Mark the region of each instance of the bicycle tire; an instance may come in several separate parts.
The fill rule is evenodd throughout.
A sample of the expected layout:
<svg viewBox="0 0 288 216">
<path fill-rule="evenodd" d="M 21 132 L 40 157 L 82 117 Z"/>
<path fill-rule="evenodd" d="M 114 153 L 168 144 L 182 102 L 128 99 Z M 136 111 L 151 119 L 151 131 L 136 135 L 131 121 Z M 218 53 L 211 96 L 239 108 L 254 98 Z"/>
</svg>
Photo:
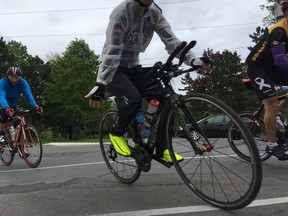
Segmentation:
<svg viewBox="0 0 288 216">
<path fill-rule="evenodd" d="M 114 148 L 109 138 L 109 132 L 117 120 L 118 116 L 117 110 L 107 110 L 103 115 L 100 123 L 99 134 L 99 142 L 102 155 L 107 166 L 110 171 L 116 179 L 123 183 L 127 184 L 131 184 L 135 182 L 141 175 L 141 171 L 134 159 L 130 157 L 125 157 L 117 153 Z M 123 136 L 126 138 L 128 145 L 133 147 L 134 143 L 131 136 L 132 132 L 128 130 L 128 132 Z"/>
<path fill-rule="evenodd" d="M 12 143 L 10 135 L 8 130 L 5 130 L 4 135 L 7 142 L 0 150 L 1 158 L 2 163 L 6 166 L 10 166 L 12 163 L 14 159 L 15 153 L 13 150 L 12 152 L 10 146 L 12 146 Z"/>
<path fill-rule="evenodd" d="M 20 151 L 22 152 L 23 158 L 28 166 L 32 168 L 34 168 L 38 167 L 41 162 L 42 158 L 43 149 L 41 140 L 40 136 L 36 127 L 30 124 L 28 124 L 24 126 L 26 140 L 24 137 L 22 132 L 20 140 Z"/>
<path fill-rule="evenodd" d="M 172 159 L 176 169 L 187 186 L 199 197 L 203 200 L 212 205 L 222 209 L 229 210 L 239 209 L 245 207 L 253 201 L 257 195 L 260 189 L 262 178 L 262 169 L 258 151 L 253 138 L 236 113 L 225 104 L 216 98 L 211 96 L 199 93 L 193 93 L 182 97 L 181 103 L 177 103 L 179 112 L 177 115 L 182 115 L 188 125 L 194 125 L 193 121 L 188 122 L 189 119 L 194 119 L 197 124 L 193 126 L 193 130 L 197 130 L 200 135 L 200 139 L 196 140 L 191 139 L 202 153 L 197 155 L 195 150 L 187 139 L 177 137 L 177 131 L 180 125 L 172 108 L 168 106 L 164 112 L 166 121 L 165 128 L 166 139 L 170 153 Z M 217 114 L 226 115 L 229 121 L 232 121 L 242 134 L 250 151 L 251 157 L 251 162 L 244 160 L 235 154 L 227 139 L 227 135 L 219 138 L 216 137 L 220 134 L 206 136 L 209 134 L 198 120 L 202 119 L 204 116 L 212 116 Z M 177 162 L 173 152 L 176 152 L 185 158 L 182 162 Z M 183 112 L 184 108 L 187 108 L 188 112 Z M 224 132 L 228 128 L 223 128 Z"/>
<path fill-rule="evenodd" d="M 257 115 L 254 115 L 253 112 L 245 112 L 238 114 L 239 116 L 245 124 L 251 133 L 257 146 L 259 153 L 261 162 L 265 161 L 271 157 L 271 154 L 267 153 L 266 150 L 267 142 L 268 140 L 266 135 L 265 126 L 263 118 Z M 246 147 L 246 145 L 243 145 L 243 141 L 240 136 L 239 139 L 235 139 L 235 136 L 234 139 L 232 135 L 233 129 L 233 125 L 232 122 L 229 126 L 228 133 L 228 139 L 232 148 L 237 155 L 242 158 L 248 161 L 250 161 L 250 156 L 249 152 Z"/>
</svg>

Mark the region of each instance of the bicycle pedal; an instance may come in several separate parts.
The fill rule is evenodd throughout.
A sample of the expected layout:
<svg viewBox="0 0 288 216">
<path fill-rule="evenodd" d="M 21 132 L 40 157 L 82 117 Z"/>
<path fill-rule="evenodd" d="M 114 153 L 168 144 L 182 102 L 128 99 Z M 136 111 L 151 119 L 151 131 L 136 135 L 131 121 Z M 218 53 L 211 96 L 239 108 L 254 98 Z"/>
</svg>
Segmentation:
<svg viewBox="0 0 288 216">
<path fill-rule="evenodd" d="M 170 163 L 168 162 L 164 159 L 154 154 L 152 155 L 152 159 L 153 159 L 160 163 L 166 167 L 169 168 L 173 166 L 173 163 Z"/>
<path fill-rule="evenodd" d="M 21 151 L 22 150 L 18 148 L 17 150 L 20 157 L 23 159 L 23 155 Z"/>
</svg>

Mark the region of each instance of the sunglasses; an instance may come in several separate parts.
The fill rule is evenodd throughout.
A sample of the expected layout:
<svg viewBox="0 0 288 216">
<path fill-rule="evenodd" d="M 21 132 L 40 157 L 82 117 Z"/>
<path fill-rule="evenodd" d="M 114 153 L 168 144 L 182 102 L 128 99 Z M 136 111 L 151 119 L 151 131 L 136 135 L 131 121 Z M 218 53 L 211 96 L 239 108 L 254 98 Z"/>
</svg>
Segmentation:
<svg viewBox="0 0 288 216">
<path fill-rule="evenodd" d="M 20 78 L 20 76 L 18 77 L 9 76 L 9 79 L 12 81 L 18 81 Z"/>
</svg>

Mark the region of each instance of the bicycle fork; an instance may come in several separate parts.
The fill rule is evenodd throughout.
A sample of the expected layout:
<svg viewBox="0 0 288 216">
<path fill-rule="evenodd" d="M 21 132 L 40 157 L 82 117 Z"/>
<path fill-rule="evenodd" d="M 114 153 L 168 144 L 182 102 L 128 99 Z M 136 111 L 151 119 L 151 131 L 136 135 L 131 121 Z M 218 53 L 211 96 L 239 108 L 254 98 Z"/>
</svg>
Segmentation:
<svg viewBox="0 0 288 216">
<path fill-rule="evenodd" d="M 193 148 L 195 152 L 195 154 L 202 155 L 206 152 L 210 152 L 213 148 L 213 145 L 210 144 L 206 136 L 203 132 L 203 131 L 198 125 L 191 113 L 184 103 L 183 103 L 179 98 L 174 101 L 178 101 L 177 106 L 175 106 L 176 104 L 172 103 L 171 106 L 176 118 L 180 124 L 184 131 L 187 136 L 187 138 Z M 188 125 L 185 120 L 181 115 L 179 111 L 180 108 L 181 110 L 184 114 L 183 116 L 187 117 L 193 128 L 197 129 L 196 130 L 204 139 L 206 143 L 200 146 L 198 146 L 191 135 L 190 128 L 191 130 L 191 126 L 188 126 Z"/>
</svg>

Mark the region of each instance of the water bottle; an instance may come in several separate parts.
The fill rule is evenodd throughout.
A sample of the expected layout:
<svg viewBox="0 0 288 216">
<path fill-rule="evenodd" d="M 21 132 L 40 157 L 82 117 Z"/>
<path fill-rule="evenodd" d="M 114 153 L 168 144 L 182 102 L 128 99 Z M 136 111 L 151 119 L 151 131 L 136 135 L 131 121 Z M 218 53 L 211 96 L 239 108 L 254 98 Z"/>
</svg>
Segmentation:
<svg viewBox="0 0 288 216">
<path fill-rule="evenodd" d="M 147 128 L 150 128 L 153 121 L 154 114 L 156 113 L 159 103 L 160 102 L 155 99 L 151 99 L 153 100 L 149 100 L 151 101 L 149 102 L 146 114 L 146 118 L 145 125 Z"/>
<path fill-rule="evenodd" d="M 14 125 L 10 126 L 9 131 L 11 138 L 12 141 L 15 141 L 15 130 L 13 126 Z"/>
<path fill-rule="evenodd" d="M 144 122 L 145 124 L 145 116 L 143 112 L 142 111 L 138 111 L 140 112 L 137 112 L 135 118 L 136 118 L 138 130 L 142 138 L 148 138 L 150 134 L 150 131 L 147 127 L 146 129 Z"/>
</svg>

